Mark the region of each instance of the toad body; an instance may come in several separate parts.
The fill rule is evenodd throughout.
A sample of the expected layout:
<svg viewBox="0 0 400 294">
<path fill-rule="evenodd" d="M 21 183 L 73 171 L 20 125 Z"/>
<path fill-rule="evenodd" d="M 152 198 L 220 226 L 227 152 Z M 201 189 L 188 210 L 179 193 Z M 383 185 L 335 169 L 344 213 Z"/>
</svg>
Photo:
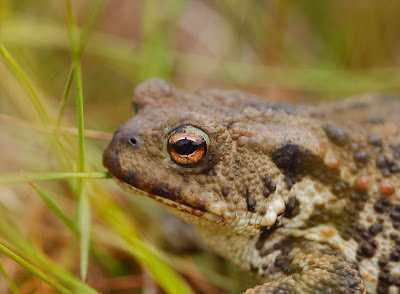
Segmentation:
<svg viewBox="0 0 400 294">
<path fill-rule="evenodd" d="M 217 253 L 261 277 L 263 282 L 245 293 L 399 293 L 400 285 L 400 101 L 385 95 L 371 95 L 334 104 L 323 104 L 316 106 L 272 103 L 262 98 L 232 90 L 201 90 L 195 93 L 189 93 L 161 80 L 154 79 L 140 84 L 134 91 L 133 104 L 136 115 L 119 127 L 104 154 L 104 164 L 122 186 L 133 193 L 148 196 L 163 204 L 171 212 L 196 228 L 203 241 Z"/>
</svg>

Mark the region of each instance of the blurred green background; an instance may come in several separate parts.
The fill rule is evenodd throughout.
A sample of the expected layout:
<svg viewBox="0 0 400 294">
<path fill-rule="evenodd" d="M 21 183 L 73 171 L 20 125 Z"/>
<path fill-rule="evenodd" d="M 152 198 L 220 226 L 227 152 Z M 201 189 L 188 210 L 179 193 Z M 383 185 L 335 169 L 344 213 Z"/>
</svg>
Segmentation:
<svg viewBox="0 0 400 294">
<path fill-rule="evenodd" d="M 73 80 L 60 127 L 56 127 L 73 59 L 74 46 L 69 37 L 75 26 L 68 24 L 68 2 L 76 22 L 76 36 L 83 49 L 82 59 L 75 59 L 82 66 L 83 106 L 85 133 L 85 171 L 104 171 L 101 161 L 102 152 L 115 128 L 131 116 L 130 98 L 134 87 L 142 81 L 152 77 L 161 77 L 189 90 L 210 87 L 236 88 L 263 96 L 270 100 L 313 102 L 336 99 L 364 92 L 386 92 L 398 94 L 400 90 L 400 1 L 344 0 L 220 1 L 181 0 L 177 1 L 133 0 L 106 1 L 0 0 L 0 44 L 4 50 L 0 64 L 0 242 L 33 266 L 17 265 L 16 260 L 0 253 L 0 293 L 143 293 L 238 293 L 255 283 L 230 264 L 208 253 L 175 255 L 163 250 L 163 239 L 158 223 L 161 209 L 151 201 L 125 194 L 110 179 L 84 179 L 84 189 L 90 208 L 82 208 L 77 180 L 62 176 L 62 180 L 36 182 L 45 196 L 38 195 L 19 174 L 22 169 L 29 176 L 41 172 L 77 172 L 79 164 L 77 99 L 80 92 L 75 89 L 76 75 Z M 86 286 L 79 278 L 85 265 L 81 239 L 91 233 L 92 237 Z M 42 108 L 48 113 L 49 121 L 43 121 L 36 110 Z M 10 60 L 15 60 L 23 74 L 10 65 Z M 82 225 L 82 214 L 91 224 Z M 46 276 L 62 286 L 57 288 Z"/>
</svg>

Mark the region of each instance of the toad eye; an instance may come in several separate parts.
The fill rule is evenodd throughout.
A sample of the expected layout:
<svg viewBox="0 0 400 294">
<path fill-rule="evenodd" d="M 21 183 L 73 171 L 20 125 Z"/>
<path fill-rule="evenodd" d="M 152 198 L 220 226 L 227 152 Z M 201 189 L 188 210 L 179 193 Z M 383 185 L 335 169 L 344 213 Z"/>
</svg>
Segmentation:
<svg viewBox="0 0 400 294">
<path fill-rule="evenodd" d="M 192 165 L 197 163 L 205 157 L 207 153 L 207 146 L 209 143 L 209 138 L 206 133 L 199 129 L 195 127 L 189 126 L 181 126 L 173 131 L 169 136 L 168 141 L 168 151 L 172 159 L 177 163 L 181 165 Z"/>
</svg>

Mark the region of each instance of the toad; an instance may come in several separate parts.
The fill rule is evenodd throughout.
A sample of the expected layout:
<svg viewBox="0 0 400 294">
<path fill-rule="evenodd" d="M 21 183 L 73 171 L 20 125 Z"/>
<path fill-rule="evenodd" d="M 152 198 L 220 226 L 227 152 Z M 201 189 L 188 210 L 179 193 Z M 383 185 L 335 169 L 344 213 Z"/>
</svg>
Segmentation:
<svg viewBox="0 0 400 294">
<path fill-rule="evenodd" d="M 122 187 L 136 194 L 147 196 L 161 203 L 172 213 L 193 226 L 205 243 L 218 254 L 239 265 L 242 269 L 257 274 L 264 281 L 245 293 L 399 293 L 400 285 L 400 101 L 388 95 L 369 95 L 339 102 L 316 105 L 274 103 L 262 98 L 234 90 L 206 89 L 192 93 L 182 90 L 163 80 L 153 79 L 138 85 L 133 94 L 133 105 L 136 115 L 118 128 L 103 157 L 104 165 Z"/>
</svg>

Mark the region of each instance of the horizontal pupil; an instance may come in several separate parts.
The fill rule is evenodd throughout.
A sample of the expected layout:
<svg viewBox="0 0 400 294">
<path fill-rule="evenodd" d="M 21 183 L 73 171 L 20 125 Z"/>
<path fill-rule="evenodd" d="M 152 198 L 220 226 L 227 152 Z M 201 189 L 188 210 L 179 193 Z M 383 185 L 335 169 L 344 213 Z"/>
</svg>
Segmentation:
<svg viewBox="0 0 400 294">
<path fill-rule="evenodd" d="M 196 151 L 198 149 L 199 145 L 195 142 L 186 138 L 175 142 L 172 146 L 172 149 L 177 153 L 181 155 L 189 155 Z"/>
</svg>

